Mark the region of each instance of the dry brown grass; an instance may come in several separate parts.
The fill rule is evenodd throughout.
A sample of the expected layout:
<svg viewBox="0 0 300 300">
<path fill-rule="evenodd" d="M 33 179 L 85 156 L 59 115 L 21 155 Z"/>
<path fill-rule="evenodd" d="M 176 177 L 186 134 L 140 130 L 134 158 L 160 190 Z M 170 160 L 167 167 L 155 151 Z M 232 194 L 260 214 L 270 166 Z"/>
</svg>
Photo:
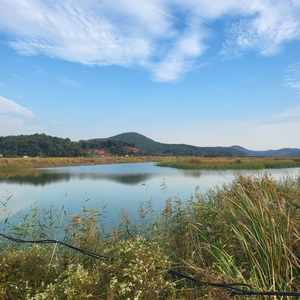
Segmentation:
<svg viewBox="0 0 300 300">
<path fill-rule="evenodd" d="M 37 168 L 88 165 L 114 164 L 125 163 L 157 162 L 161 162 L 162 166 L 166 166 L 185 169 L 234 169 L 239 168 L 254 169 L 258 166 L 275 167 L 295 167 L 300 166 L 300 157 L 221 157 L 215 157 L 211 158 L 201 157 L 145 157 L 101 157 L 97 158 L 85 157 L 72 157 L 44 158 L 0 158 L 0 171 L 15 169 Z"/>
<path fill-rule="evenodd" d="M 171 167 L 181 169 L 185 169 L 189 170 L 196 169 L 218 170 L 233 169 L 257 169 L 280 168 L 285 168 L 300 167 L 300 157 L 206 157 L 169 157 L 167 158 L 163 158 L 162 163 L 159 163 L 159 166 L 166 167 Z"/>
<path fill-rule="evenodd" d="M 202 164 L 200 163 L 207 164 L 218 164 L 234 162 L 237 163 L 242 162 L 247 163 L 260 162 L 271 161 L 269 162 L 276 161 L 296 161 L 300 162 L 300 157 L 165 157 L 161 159 L 165 162 L 174 162 L 189 163 Z"/>
<path fill-rule="evenodd" d="M 69 166 L 90 165 L 111 164 L 126 163 L 149 162 L 156 161 L 160 158 L 150 157 L 101 157 L 97 158 L 77 157 L 72 158 L 66 157 L 61 157 L 59 158 L 4 158 L 0 159 L 0 168 L 7 165 L 16 166 L 20 168 L 32 168 L 55 167 Z"/>
</svg>

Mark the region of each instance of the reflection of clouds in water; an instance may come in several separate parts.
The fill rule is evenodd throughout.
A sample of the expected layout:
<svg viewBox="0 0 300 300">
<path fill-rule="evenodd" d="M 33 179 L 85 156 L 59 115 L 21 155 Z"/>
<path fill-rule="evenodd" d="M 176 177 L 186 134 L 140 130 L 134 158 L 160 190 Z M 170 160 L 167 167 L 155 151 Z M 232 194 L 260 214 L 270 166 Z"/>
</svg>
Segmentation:
<svg viewBox="0 0 300 300">
<path fill-rule="evenodd" d="M 191 177 L 195 178 L 206 177 L 220 175 L 222 175 L 222 171 L 218 170 L 182 170 L 182 174 L 186 177 Z M 232 173 L 232 172 L 230 169 L 229 171 Z"/>
<path fill-rule="evenodd" d="M 14 201 L 13 196 L 7 203 L 5 208 L 3 205 L 2 209 L 3 208 L 0 212 L 0 221 L 5 219 L 8 215 L 10 219 L 21 211 L 25 209 L 29 209 L 31 207 L 32 203 L 32 201 L 28 200 L 29 201 L 24 201 L 18 202 Z"/>
<path fill-rule="evenodd" d="M 161 209 L 168 197 L 180 198 L 184 201 L 189 199 L 191 194 L 195 191 L 196 186 L 200 184 L 200 192 L 205 193 L 209 188 L 222 187 L 223 183 L 230 183 L 238 174 L 251 175 L 263 175 L 266 170 L 251 170 L 243 171 L 223 170 L 213 171 L 209 170 L 189 171 L 158 167 L 150 163 L 130 165 L 115 165 L 80 167 L 55 168 L 36 170 L 28 170 L 23 173 L 0 175 L 0 195 L 1 201 L 5 200 L 6 190 L 13 195 L 8 207 L 15 213 L 19 211 L 23 213 L 28 210 L 38 198 L 38 207 L 46 207 L 52 202 L 59 210 L 64 202 L 69 211 L 79 212 L 86 199 L 91 197 L 93 206 L 95 202 L 107 204 L 108 225 L 112 219 L 117 219 L 122 205 L 131 212 L 133 217 L 141 202 L 152 201 L 155 208 Z M 267 170 L 267 173 L 277 180 L 287 175 L 293 176 L 299 175 L 300 168 L 295 169 Z M 0 219 L 5 217 L 0 203 Z M 162 190 L 162 181 L 166 183 L 166 189 Z"/>
<path fill-rule="evenodd" d="M 16 215 L 23 210 L 28 210 L 37 200 L 36 192 L 41 190 L 35 187 L 33 191 L 31 186 L 27 186 L 25 187 L 19 184 L 12 184 L 7 187 L 7 185 L 1 183 L 4 182 L 0 180 L 0 194 L 1 200 L 6 206 L 0 204 L 0 221 L 5 219 L 5 216 L 10 215 L 10 219 Z M 2 188 L 3 185 L 6 188 Z"/>
<path fill-rule="evenodd" d="M 140 184 L 154 177 L 160 177 L 158 178 L 182 176 L 180 170 L 158 167 L 153 163 L 137 163 L 135 164 L 118 164 L 106 165 L 84 166 L 53 168 L 49 168 L 29 170 L 22 170 L 18 172 L 7 174 L 0 174 L 0 182 L 9 183 L 16 183 L 22 185 L 24 184 L 38 186 L 44 186 L 51 183 L 66 182 L 76 179 L 85 180 L 107 180 L 123 184 L 134 185 Z"/>
<path fill-rule="evenodd" d="M 293 168 L 291 169 L 273 169 L 251 170 L 198 170 L 186 171 L 182 171 L 182 174 L 186 177 L 200 178 L 201 177 L 213 177 L 218 176 L 223 177 L 226 181 L 230 180 L 234 180 L 237 176 L 241 175 L 252 176 L 260 176 L 267 175 L 277 180 L 286 177 L 294 177 L 299 175 L 300 173 L 300 168 Z"/>
</svg>

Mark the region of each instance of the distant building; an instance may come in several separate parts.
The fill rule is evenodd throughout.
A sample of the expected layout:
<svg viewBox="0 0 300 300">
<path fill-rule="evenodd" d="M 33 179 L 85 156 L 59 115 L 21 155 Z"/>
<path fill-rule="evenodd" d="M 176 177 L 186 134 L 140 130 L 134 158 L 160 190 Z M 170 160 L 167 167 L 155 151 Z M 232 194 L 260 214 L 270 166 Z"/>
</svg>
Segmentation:
<svg viewBox="0 0 300 300">
<path fill-rule="evenodd" d="M 94 156 L 92 157 L 101 157 L 110 156 L 110 154 L 109 149 L 103 148 L 99 149 L 91 149 L 90 153 Z"/>
<path fill-rule="evenodd" d="M 25 159 L 30 157 L 26 156 L 23 156 L 24 157 L 21 157 Z"/>
<path fill-rule="evenodd" d="M 132 147 L 125 147 L 134 153 L 136 153 L 140 150 L 138 148 Z"/>
<path fill-rule="evenodd" d="M 0 157 L 3 157 L 2 153 L 1 155 L 0 153 Z"/>
</svg>

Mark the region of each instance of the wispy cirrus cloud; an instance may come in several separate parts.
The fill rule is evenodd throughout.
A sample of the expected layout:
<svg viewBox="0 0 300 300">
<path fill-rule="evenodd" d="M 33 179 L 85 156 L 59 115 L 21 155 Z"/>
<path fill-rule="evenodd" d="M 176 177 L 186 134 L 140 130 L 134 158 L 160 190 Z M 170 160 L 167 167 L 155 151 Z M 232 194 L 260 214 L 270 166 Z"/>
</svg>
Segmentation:
<svg viewBox="0 0 300 300">
<path fill-rule="evenodd" d="M 300 8 L 299 1 L 295 0 L 293 1 L 283 0 L 274 2 L 270 0 L 262 1 L 257 0 L 255 1 L 249 1 L 241 11 L 244 17 L 238 18 L 234 21 L 229 21 L 226 27 L 226 39 L 223 45 L 222 53 L 225 55 L 234 56 L 238 56 L 248 51 L 253 51 L 265 56 L 273 55 L 281 51 L 282 45 L 286 42 L 294 40 L 300 40 Z"/>
<path fill-rule="evenodd" d="M 12 73 L 10 75 L 23 81 L 28 81 L 26 79 L 16 74 Z"/>
<path fill-rule="evenodd" d="M 299 63 L 289 65 L 287 69 L 286 75 L 285 78 L 285 85 L 286 87 L 295 89 L 298 93 L 300 97 L 300 62 L 297 62 Z"/>
<path fill-rule="evenodd" d="M 278 1 L 266 0 L 217 0 L 213 1 L 207 0 L 177 0 L 173 1 L 163 0 L 128 0 L 102 1 L 88 0 L 84 1 L 76 0 L 55 0 L 46 2 L 41 0 L 1 0 L 0 19 L 0 31 L 5 32 L 10 46 L 20 53 L 26 55 L 44 55 L 90 66 L 107 66 L 114 65 L 126 67 L 140 66 L 149 70 L 153 80 L 162 82 L 179 80 L 186 73 L 198 67 L 199 60 L 209 47 L 212 39 L 212 32 L 216 30 L 223 30 L 225 34 L 223 45 L 220 51 L 223 55 L 236 57 L 248 51 L 253 51 L 265 56 L 277 54 L 286 42 L 300 39 L 300 4 L 298 0 L 282 0 Z M 225 28 L 215 28 L 214 24 L 218 22 L 218 26 L 224 23 L 225 16 L 227 21 Z"/>
<path fill-rule="evenodd" d="M 291 107 L 288 108 L 283 112 L 277 115 L 272 117 L 273 118 L 287 118 L 300 117 L 300 104 L 299 106 Z"/>
<path fill-rule="evenodd" d="M 21 115 L 27 117 L 34 117 L 34 116 L 33 112 L 29 109 L 25 107 L 23 107 L 19 104 L 13 101 L 0 96 L 0 113 L 11 113 Z"/>
<path fill-rule="evenodd" d="M 67 86 L 73 87 L 77 86 L 81 86 L 80 85 L 76 80 L 72 80 L 67 78 L 58 78 L 58 81 Z"/>
</svg>

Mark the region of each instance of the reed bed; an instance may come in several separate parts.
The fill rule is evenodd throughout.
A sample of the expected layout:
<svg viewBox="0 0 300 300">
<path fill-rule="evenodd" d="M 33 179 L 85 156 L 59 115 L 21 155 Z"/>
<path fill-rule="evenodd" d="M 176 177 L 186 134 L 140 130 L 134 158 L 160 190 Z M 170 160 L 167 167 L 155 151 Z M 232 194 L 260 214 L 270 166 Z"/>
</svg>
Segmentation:
<svg viewBox="0 0 300 300">
<path fill-rule="evenodd" d="M 168 167 L 191 170 L 199 170 L 203 169 L 208 170 L 243 169 L 256 169 L 279 168 L 289 168 L 300 167 L 300 157 L 241 157 L 237 158 L 233 157 L 217 157 L 213 158 L 207 157 L 166 157 L 156 156 L 150 157 L 144 156 L 140 157 L 100 157 L 96 158 L 88 157 L 73 157 L 45 158 L 0 158 L 0 172 L 9 172 L 16 171 L 21 169 L 51 167 L 87 165 L 111 164 L 128 163 L 157 162 L 157 165 L 163 167 Z"/>
<path fill-rule="evenodd" d="M 0 158 L 0 171 L 5 172 L 29 168 L 59 167 L 66 166 L 92 165 L 108 164 L 129 163 L 147 162 L 158 161 L 160 157 L 114 157 L 72 157 L 38 158 Z"/>
<path fill-rule="evenodd" d="M 260 169 L 283 168 L 289 168 L 300 167 L 300 157 L 242 157 L 238 158 L 230 157 L 206 158 L 188 157 L 169 157 L 164 159 L 158 163 L 158 166 L 165 167 L 169 167 L 181 169 L 192 170 L 217 170 L 236 169 L 240 170 L 247 169 Z"/>
<path fill-rule="evenodd" d="M 105 207 L 98 209 L 91 207 L 89 201 L 85 202 L 81 211 L 69 217 L 64 208 L 59 212 L 52 207 L 40 209 L 34 206 L 30 213 L 19 217 L 18 222 L 11 222 L 8 214 L 2 225 L 4 233 L 25 239 L 55 238 L 59 229 L 64 241 L 81 248 L 106 255 L 115 259 L 108 262 L 102 262 L 67 249 L 59 247 L 53 252 L 53 246 L 25 246 L 13 244 L 1 239 L 0 244 L 0 299 L 105 299 L 230 299 L 226 292 L 219 289 L 197 286 L 187 281 L 172 277 L 162 270 L 170 267 L 196 277 L 203 281 L 218 282 L 245 282 L 251 284 L 258 291 L 289 291 L 300 292 L 300 175 L 295 178 L 286 177 L 276 181 L 267 174 L 260 176 L 238 176 L 231 183 L 202 194 L 197 186 L 189 200 L 183 203 L 180 199 L 168 198 L 162 211 L 155 211 L 150 201 L 139 206 L 140 219 L 132 221 L 129 213 L 122 209 L 119 226 L 107 229 L 103 226 Z M 257 296 L 244 296 L 240 299 L 262 299 Z"/>
</svg>

